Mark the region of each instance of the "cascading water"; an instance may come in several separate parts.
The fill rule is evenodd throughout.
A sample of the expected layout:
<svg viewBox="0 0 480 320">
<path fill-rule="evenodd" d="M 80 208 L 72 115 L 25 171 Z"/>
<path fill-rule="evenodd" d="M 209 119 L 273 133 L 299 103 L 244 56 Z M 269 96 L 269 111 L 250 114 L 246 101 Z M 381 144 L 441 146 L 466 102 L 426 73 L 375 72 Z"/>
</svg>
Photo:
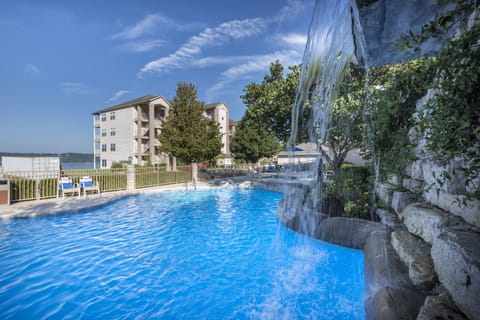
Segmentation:
<svg viewBox="0 0 480 320">
<path fill-rule="evenodd" d="M 309 141 L 315 143 L 320 151 L 327 140 L 330 121 L 330 112 L 333 102 L 337 96 L 338 84 L 342 79 L 347 65 L 351 62 L 367 66 L 366 46 L 359 18 L 358 9 L 355 0 L 317 0 L 312 21 L 309 28 L 308 39 L 303 59 L 301 76 L 295 104 L 292 113 L 292 135 L 289 143 L 292 147 L 307 133 Z M 279 208 L 279 219 L 289 227 L 307 235 L 315 236 L 320 222 L 324 216 L 322 206 L 323 177 L 324 165 L 323 156 L 318 161 L 314 166 L 312 174 L 314 178 L 308 187 L 290 190 Z"/>
</svg>

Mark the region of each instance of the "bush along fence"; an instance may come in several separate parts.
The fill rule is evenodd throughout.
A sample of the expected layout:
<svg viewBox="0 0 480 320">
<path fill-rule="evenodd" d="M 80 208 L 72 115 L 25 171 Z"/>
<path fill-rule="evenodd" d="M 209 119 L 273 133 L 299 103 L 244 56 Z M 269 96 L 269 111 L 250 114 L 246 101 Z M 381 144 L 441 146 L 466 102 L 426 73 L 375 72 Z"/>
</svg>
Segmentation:
<svg viewBox="0 0 480 320">
<path fill-rule="evenodd" d="M 190 167 L 179 167 L 177 171 L 167 171 L 153 167 L 140 167 L 136 168 L 132 167 L 113 169 L 93 169 L 71 170 L 29 171 L 7 172 L 1 173 L 2 179 L 10 180 L 10 203 L 22 201 L 47 199 L 57 197 L 58 187 L 58 182 L 60 177 L 67 177 L 71 178 L 73 183 L 79 184 L 80 178 L 87 176 L 91 178 L 99 184 L 100 192 L 127 191 L 133 191 L 138 188 L 142 188 L 188 182 L 192 181 L 192 172 Z"/>
</svg>

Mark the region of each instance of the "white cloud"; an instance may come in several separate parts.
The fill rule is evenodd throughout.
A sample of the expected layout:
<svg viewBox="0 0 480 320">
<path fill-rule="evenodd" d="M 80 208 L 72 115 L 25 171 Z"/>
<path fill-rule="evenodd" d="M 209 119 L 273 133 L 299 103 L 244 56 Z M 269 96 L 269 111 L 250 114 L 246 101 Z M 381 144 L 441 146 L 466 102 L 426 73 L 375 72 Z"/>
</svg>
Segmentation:
<svg viewBox="0 0 480 320">
<path fill-rule="evenodd" d="M 82 83 L 74 82 L 65 82 L 60 84 L 61 88 L 65 93 L 70 94 L 82 94 L 80 95 L 87 94 L 91 94 L 95 91 L 88 86 Z"/>
<path fill-rule="evenodd" d="M 154 32 L 155 28 L 158 24 L 169 24 L 170 20 L 159 14 L 147 14 L 143 19 L 138 22 L 132 27 L 127 28 L 120 32 L 114 35 L 112 38 L 117 39 L 135 39 L 145 35 L 150 35 Z"/>
<path fill-rule="evenodd" d="M 287 45 L 292 47 L 296 47 L 304 49 L 307 42 L 307 36 L 306 34 L 289 33 L 289 34 L 276 36 L 276 38 Z"/>
<path fill-rule="evenodd" d="M 207 90 L 206 94 L 207 100 L 210 100 L 234 81 L 240 78 L 245 78 L 256 73 L 260 72 L 264 73 L 268 72 L 271 63 L 277 60 L 285 67 L 287 66 L 291 66 L 300 64 L 302 60 L 302 53 L 295 50 L 286 50 L 282 51 L 278 51 L 271 54 L 252 56 L 245 62 L 229 68 L 222 73 L 219 81 Z"/>
<path fill-rule="evenodd" d="M 201 53 L 204 48 L 223 45 L 231 39 L 239 39 L 257 35 L 264 31 L 265 27 L 264 21 L 258 17 L 254 19 L 234 20 L 223 23 L 214 28 L 206 28 L 200 33 L 192 37 L 174 53 L 148 63 L 139 71 L 139 76 L 149 72 L 164 72 L 176 68 L 181 68 L 190 62 L 193 57 Z"/>
<path fill-rule="evenodd" d="M 115 101 L 119 99 L 126 94 L 130 92 L 127 90 L 120 90 L 118 91 L 110 98 L 105 102 L 111 102 Z"/>
<path fill-rule="evenodd" d="M 147 52 L 163 45 L 164 41 L 162 40 L 146 40 L 144 41 L 138 41 L 128 42 L 121 45 L 120 48 L 124 51 L 138 53 Z"/>
<path fill-rule="evenodd" d="M 244 76 L 251 73 L 263 71 L 268 71 L 269 67 L 271 63 L 277 60 L 285 67 L 288 66 L 292 66 L 301 63 L 302 58 L 302 54 L 300 52 L 293 50 L 289 50 L 287 51 L 278 51 L 274 53 L 270 54 L 262 55 L 257 56 L 246 63 L 235 66 L 228 69 L 222 73 L 222 76 L 232 79 Z"/>
<path fill-rule="evenodd" d="M 120 32 L 113 35 L 111 39 L 131 40 L 140 38 L 146 36 L 151 36 L 160 30 L 164 30 L 159 28 L 159 24 L 160 26 L 165 27 L 177 30 L 186 30 L 194 28 L 199 28 L 200 24 L 194 22 L 190 23 L 179 23 L 161 14 L 157 13 L 153 13 L 151 14 L 147 14 L 143 19 L 139 21 L 133 26 L 126 28 Z"/>
<path fill-rule="evenodd" d="M 304 11 L 307 7 L 311 5 L 312 4 L 308 2 L 303 0 L 288 0 L 286 4 L 282 7 L 280 11 L 273 19 L 273 21 L 280 22 L 286 20 L 290 20 L 294 19 Z"/>
<path fill-rule="evenodd" d="M 236 63 L 240 63 L 254 58 L 256 56 L 209 56 L 211 57 L 206 57 L 193 60 L 190 62 L 190 66 L 202 68 L 211 66 L 216 65 L 231 65 Z"/>
<path fill-rule="evenodd" d="M 31 75 L 40 75 L 41 73 L 40 69 L 35 65 L 33 64 L 27 64 L 25 67 L 25 72 Z"/>
</svg>

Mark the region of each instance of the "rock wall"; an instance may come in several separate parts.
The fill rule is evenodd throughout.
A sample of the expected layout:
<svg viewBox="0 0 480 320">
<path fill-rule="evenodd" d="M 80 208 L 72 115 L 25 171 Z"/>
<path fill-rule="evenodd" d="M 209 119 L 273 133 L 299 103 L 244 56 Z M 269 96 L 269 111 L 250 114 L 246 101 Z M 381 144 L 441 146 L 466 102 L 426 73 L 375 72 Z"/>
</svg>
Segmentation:
<svg viewBox="0 0 480 320">
<path fill-rule="evenodd" d="M 377 187 L 377 195 L 385 205 L 389 206 L 390 210 L 378 210 L 379 216 L 385 216 L 386 213 L 402 223 L 406 230 L 392 233 L 392 244 L 400 258 L 408 269 L 410 278 L 419 290 L 428 296 L 420 311 L 418 319 L 446 318 L 450 319 L 480 319 L 480 201 L 467 199 L 468 193 L 478 188 L 478 184 L 467 185 L 463 174 L 454 170 L 461 164 L 460 160 L 451 161 L 447 166 L 437 162 L 437 156 L 429 151 L 425 137 L 414 137 L 412 129 L 412 141 L 419 141 L 415 150 L 416 160 L 406 168 L 403 177 L 395 177 Z M 425 104 L 434 92 L 430 92 L 417 102 L 417 112 L 422 112 Z M 450 174 L 451 179 L 441 185 L 436 179 L 444 169 Z"/>
<path fill-rule="evenodd" d="M 415 32 L 420 30 L 423 25 L 433 18 L 435 10 L 438 9 L 437 0 L 379 0 L 375 1 L 363 0 L 357 0 L 361 22 L 367 44 L 370 61 L 371 65 L 379 65 L 403 62 L 415 58 L 411 53 L 398 51 L 393 45 L 392 40 L 396 39 L 400 39 L 400 36 L 411 30 Z M 437 50 L 440 43 L 438 39 L 434 39 L 422 45 L 421 50 L 417 56 Z"/>
</svg>

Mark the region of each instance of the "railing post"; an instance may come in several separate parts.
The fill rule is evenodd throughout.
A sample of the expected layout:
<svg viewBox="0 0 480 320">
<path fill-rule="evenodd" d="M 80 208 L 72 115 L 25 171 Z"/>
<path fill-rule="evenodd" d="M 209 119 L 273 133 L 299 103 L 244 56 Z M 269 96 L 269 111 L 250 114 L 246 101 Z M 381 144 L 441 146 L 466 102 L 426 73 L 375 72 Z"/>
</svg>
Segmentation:
<svg viewBox="0 0 480 320">
<path fill-rule="evenodd" d="M 40 200 L 41 196 L 40 180 L 41 179 L 37 178 L 35 180 L 35 192 L 36 200 Z"/>
<path fill-rule="evenodd" d="M 127 191 L 129 192 L 133 192 L 136 190 L 135 179 L 135 167 L 130 164 L 131 165 L 127 165 Z"/>
</svg>

